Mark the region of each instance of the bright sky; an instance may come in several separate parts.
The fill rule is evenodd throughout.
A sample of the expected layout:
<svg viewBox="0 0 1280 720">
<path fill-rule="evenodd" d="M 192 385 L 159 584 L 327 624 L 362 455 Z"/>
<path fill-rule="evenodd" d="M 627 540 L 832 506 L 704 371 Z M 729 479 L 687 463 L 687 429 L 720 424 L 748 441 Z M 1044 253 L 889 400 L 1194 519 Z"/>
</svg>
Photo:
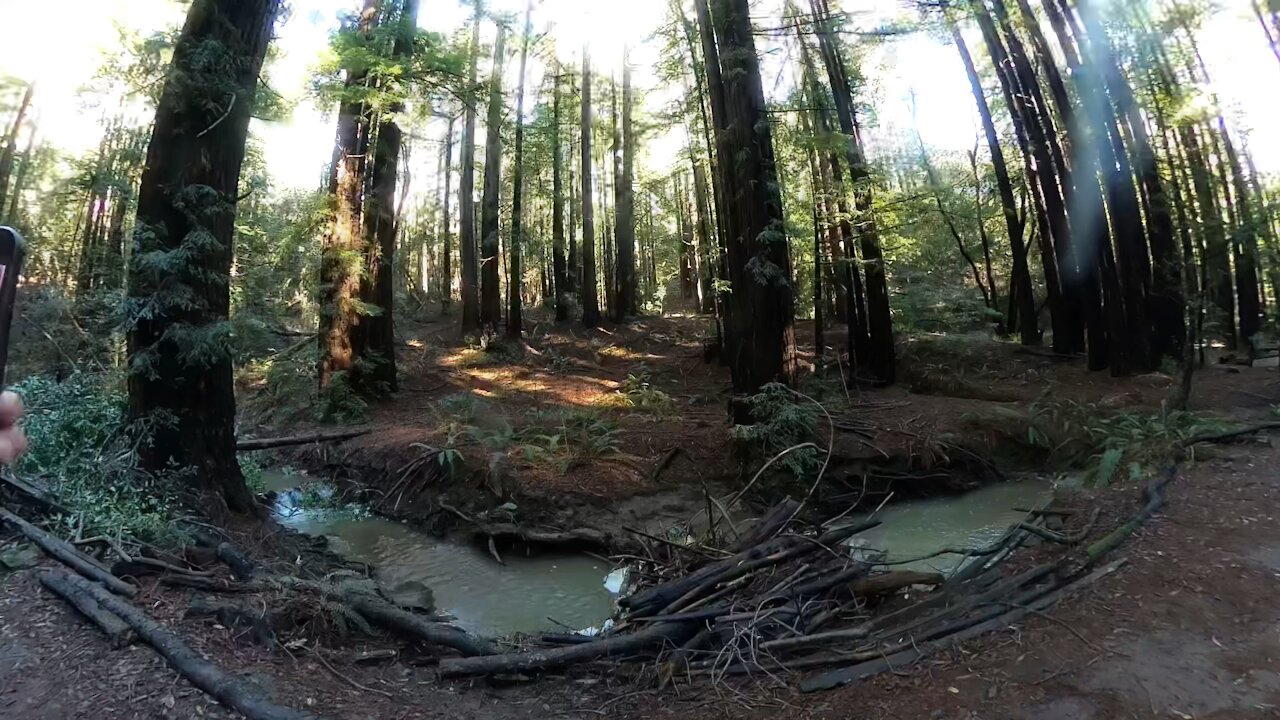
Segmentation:
<svg viewBox="0 0 1280 720">
<path fill-rule="evenodd" d="M 0 73 L 37 80 L 36 107 L 44 137 L 73 153 L 88 151 L 98 143 L 100 112 L 87 107 L 76 91 L 92 77 L 103 56 L 118 42 L 113 23 L 143 34 L 179 25 L 183 8 L 171 0 L 63 0 L 58 11 L 57 43 L 44 32 L 8 33 L 0 53 Z M 967 82 L 954 48 L 921 34 L 898 39 L 872 54 L 863 68 L 870 85 L 865 101 L 876 109 L 868 135 L 872 144 L 908 131 L 911 125 L 910 95 L 915 92 L 921 133 L 929 145 L 960 152 L 973 146 L 978 127 Z M 334 126 L 330 108 L 316 108 L 305 96 L 311 68 L 325 49 L 339 12 L 355 8 L 357 0 L 292 0 L 292 14 L 279 30 L 276 47 L 280 54 L 268 82 L 285 97 L 301 99 L 291 120 L 281 123 L 255 123 L 253 132 L 263 143 L 271 171 L 280 187 L 314 187 L 331 152 Z M 623 45 L 630 44 L 636 85 L 647 93 L 652 111 L 669 102 L 682 88 L 659 88 L 652 68 L 658 59 L 656 43 L 647 41 L 667 13 L 667 0 L 537 0 L 534 11 L 535 31 L 551 31 L 564 62 L 578 64 L 584 43 L 590 46 L 597 73 L 619 72 Z M 1280 83 L 1280 68 L 1244 2 L 1219 13 L 1201 35 L 1203 50 L 1220 94 L 1263 170 L 1280 175 L 1280 133 L 1268 131 L 1280 112 L 1280 94 L 1262 90 Z M 422 0 L 421 26 L 448 33 L 465 26 L 471 13 L 457 0 Z M 9 28 L 42 28 L 50 22 L 47 6 L 27 0 L 0 0 L 0 14 Z M 658 171 L 677 161 L 683 130 L 650 141 L 641 163 Z M 766 88 L 785 92 L 795 67 L 783 54 L 762 44 Z M 854 15 L 858 23 L 872 27 L 888 12 L 901 12 L 901 5 L 883 0 L 845 0 L 846 7 L 868 9 Z M 521 22 L 524 0 L 492 0 L 491 6 Z M 758 19 L 779 17 L 780 0 L 760 0 L 752 6 Z M 543 63 L 531 56 L 528 83 L 535 88 L 541 82 Z M 507 63 L 507 88 L 515 86 L 517 61 Z M 434 172 L 434 162 L 420 156 L 418 163 Z M 431 138 L 444 134 L 442 124 L 430 130 Z M 492 34 L 492 24 L 485 24 L 486 37 Z M 487 59 L 481 63 L 482 78 L 486 73 Z"/>
</svg>

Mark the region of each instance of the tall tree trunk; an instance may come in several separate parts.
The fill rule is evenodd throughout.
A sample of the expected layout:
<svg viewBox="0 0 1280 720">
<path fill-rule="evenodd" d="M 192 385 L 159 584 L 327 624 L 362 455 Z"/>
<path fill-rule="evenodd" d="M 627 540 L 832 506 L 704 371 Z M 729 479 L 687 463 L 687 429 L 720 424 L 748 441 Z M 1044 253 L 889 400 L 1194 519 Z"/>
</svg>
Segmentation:
<svg viewBox="0 0 1280 720">
<path fill-rule="evenodd" d="M 553 176 L 552 213 L 553 255 L 553 284 L 556 307 L 556 322 L 568 320 L 570 307 L 570 287 L 565 249 L 564 198 L 562 165 L 564 160 L 561 145 L 562 132 L 561 119 L 561 68 L 557 62 L 553 67 L 556 72 L 553 82 L 552 170 Z"/>
<path fill-rule="evenodd" d="M 763 385 L 773 382 L 794 383 L 797 369 L 794 327 L 794 300 L 789 249 L 783 225 L 782 204 L 758 58 L 756 53 L 747 0 L 716 0 L 714 20 L 724 111 L 720 118 L 733 120 L 716 128 L 721 138 L 719 165 L 726 174 L 726 215 L 731 309 L 725 335 L 734 392 L 739 398 L 757 393 Z M 739 423 L 753 422 L 747 403 L 734 403 L 734 419 Z M 697 0 L 699 19 L 706 33 L 709 13 L 704 0 Z M 707 55 L 709 77 L 712 56 Z"/>
<path fill-rule="evenodd" d="M 443 208 L 442 229 L 442 263 L 440 277 L 441 310 L 443 315 L 448 315 L 453 299 L 452 229 L 451 205 L 452 175 L 452 153 L 454 141 L 454 128 L 457 116 L 449 116 L 444 153 L 444 183 L 442 203 Z"/>
<path fill-rule="evenodd" d="M 27 113 L 31 103 L 34 91 L 34 84 L 28 84 L 25 90 L 12 126 L 4 138 L 3 145 L 0 149 L 0 210 L 5 207 L 7 194 L 9 190 L 10 177 L 13 169 L 18 138 Z"/>
<path fill-rule="evenodd" d="M 566 263 L 566 294 L 573 297 L 581 288 L 581 278 L 580 255 L 576 237 L 578 222 L 577 214 L 581 206 L 578 187 L 580 183 L 575 183 L 575 162 L 573 162 L 575 145 L 571 136 L 565 163 L 568 169 L 568 204 L 569 208 L 568 229 L 568 241 Z"/>
<path fill-rule="evenodd" d="M 636 246 L 634 195 L 635 131 L 633 124 L 633 97 L 629 53 L 624 50 L 622 126 L 623 141 L 621 175 L 616 181 L 620 185 L 617 194 L 615 232 L 617 252 L 617 268 L 619 301 L 616 310 L 618 323 L 637 313 Z"/>
<path fill-rule="evenodd" d="M 952 24 L 952 35 L 962 59 L 978 109 L 991 158 L 1012 255 L 1011 302 L 1017 309 L 1018 328 L 1023 345 L 1039 345 L 1042 339 L 1035 310 L 1034 294 L 1027 259 L 1027 248 L 1024 242 L 1024 223 L 1019 214 L 1012 183 L 989 105 L 973 60 L 957 24 Z"/>
<path fill-rule="evenodd" d="M 712 241 L 713 231 L 707 188 L 707 177 L 702 165 L 696 162 L 693 165 L 695 199 L 698 218 L 697 222 L 699 282 L 700 311 L 705 314 L 714 314 L 716 310 L 716 300 L 714 288 L 714 271 L 716 251 Z"/>
<path fill-rule="evenodd" d="M 582 222 L 583 237 L 581 249 L 582 285 L 581 300 L 583 311 L 583 323 L 585 327 L 592 328 L 599 324 L 600 316 L 597 281 L 596 276 L 595 219 L 592 180 L 592 133 L 593 119 L 591 93 L 592 74 L 589 54 L 584 47 L 583 58 L 580 129 Z"/>
<path fill-rule="evenodd" d="M 523 193 L 524 174 L 523 159 L 524 135 L 523 116 L 525 92 L 525 78 L 529 46 L 532 33 L 531 22 L 532 0 L 527 0 L 524 33 L 522 45 L 517 95 L 515 154 L 514 163 L 510 252 L 509 301 L 506 334 L 509 339 L 519 341 L 522 335 L 523 321 L 522 285 L 523 275 L 522 261 Z"/>
<path fill-rule="evenodd" d="M 394 303 L 395 291 L 394 268 L 397 217 L 395 192 L 399 175 L 403 134 L 395 118 L 404 111 L 404 102 L 394 101 L 377 120 L 377 134 L 373 144 L 373 162 L 370 174 L 370 184 L 363 208 L 365 272 L 362 277 L 360 295 L 363 303 L 378 310 L 360 318 L 357 328 L 363 350 L 356 368 L 357 387 L 369 395 L 397 389 L 394 329 Z M 416 31 L 418 0 L 402 0 L 397 9 L 395 35 L 391 56 L 392 62 L 405 62 L 412 51 Z M 382 92 L 397 92 L 396 78 L 378 76 L 376 80 Z"/>
<path fill-rule="evenodd" d="M 231 355 L 225 336 L 230 300 L 229 281 L 238 183 L 259 74 L 279 7 L 279 0 L 194 0 L 178 40 L 159 101 L 139 194 L 134 253 L 130 267 L 129 305 L 137 310 L 128 332 L 130 420 L 149 423 L 151 438 L 138 444 L 140 467 L 155 474 L 178 468 L 188 472 L 195 490 L 219 497 L 232 512 L 252 511 L 258 506 L 246 485 L 235 455 L 235 403 Z M 222 54 L 218 62 L 209 62 L 210 47 Z"/>
<path fill-rule="evenodd" d="M 12 224 L 16 224 L 18 220 L 21 196 L 25 187 L 25 183 L 35 158 L 36 150 L 37 126 L 33 123 L 30 128 L 27 143 L 23 152 L 16 164 L 16 174 L 12 186 L 9 190 L 10 199 L 7 214 L 2 218 Z"/>
<path fill-rule="evenodd" d="M 1262 305 L 1258 271 L 1258 226 L 1250 192 L 1238 154 L 1229 136 L 1223 138 L 1236 199 L 1239 220 L 1232 245 L 1239 314 L 1239 337 L 1244 349 L 1252 359 L 1256 349 L 1256 336 L 1261 329 Z"/>
<path fill-rule="evenodd" d="M 1252 9 L 1261 26 L 1270 48 L 1279 62 L 1280 60 L 1280 39 L 1273 30 L 1271 25 L 1267 21 L 1262 8 L 1258 0 L 1251 0 Z M 1274 20 L 1276 13 L 1271 13 Z"/>
<path fill-rule="evenodd" d="M 483 334 L 496 335 L 501 319 L 500 265 L 499 240 L 502 154 L 501 125 L 503 113 L 502 69 L 505 49 L 505 26 L 498 25 L 489 90 L 489 101 L 486 125 L 487 133 L 481 228 L 482 237 L 480 257 L 481 299 L 480 318 Z"/>
<path fill-rule="evenodd" d="M 321 257 L 319 326 L 320 360 L 318 366 L 318 379 L 321 389 L 327 389 L 337 376 L 349 382 L 356 363 L 363 354 L 355 329 L 359 321 L 360 289 L 363 266 L 361 212 L 366 181 L 366 171 L 372 121 L 368 108 L 352 96 L 361 93 L 369 80 L 367 67 L 348 68 L 345 83 L 348 98 L 342 102 L 339 109 L 334 160 L 330 173 L 329 192 L 334 204 L 331 223 L 323 242 Z M 358 24 L 361 33 L 367 36 L 378 18 L 378 0 L 366 0 Z"/>
<path fill-rule="evenodd" d="M 480 329 L 479 270 L 477 259 L 475 185 L 476 116 L 479 99 L 477 89 L 480 23 L 484 12 L 482 1 L 476 0 L 473 20 L 469 66 L 469 80 L 465 94 L 464 125 L 462 138 L 461 161 L 458 207 L 459 213 L 459 253 L 461 265 L 460 300 L 462 307 L 461 329 L 464 334 Z"/>
<path fill-rule="evenodd" d="M 895 378 L 895 351 L 885 264 L 873 212 L 873 193 L 871 173 L 855 121 L 850 84 L 831 24 L 832 14 L 827 0 L 811 0 L 811 7 L 819 21 L 819 41 L 831 88 L 841 132 L 846 138 L 846 154 L 853 186 L 856 226 L 866 278 L 867 321 L 871 345 L 869 358 L 857 358 L 860 363 L 865 363 L 879 382 L 892 383 Z"/>
</svg>

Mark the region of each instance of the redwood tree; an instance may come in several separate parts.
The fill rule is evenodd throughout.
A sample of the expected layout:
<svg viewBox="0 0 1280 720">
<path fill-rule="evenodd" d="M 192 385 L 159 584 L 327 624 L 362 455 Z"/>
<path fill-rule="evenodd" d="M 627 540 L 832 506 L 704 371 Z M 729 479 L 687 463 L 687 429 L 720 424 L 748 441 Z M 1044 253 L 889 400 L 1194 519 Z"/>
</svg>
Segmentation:
<svg viewBox="0 0 1280 720">
<path fill-rule="evenodd" d="M 501 318 L 499 236 L 502 150 L 501 127 L 503 109 L 502 82 L 502 70 L 505 42 L 505 26 L 499 25 L 495 44 L 491 78 L 489 85 L 489 104 L 486 124 L 487 133 L 484 184 L 481 211 L 480 286 L 480 322 L 484 334 L 496 334 Z"/>
<path fill-rule="evenodd" d="M 130 419 L 148 425 L 152 437 L 138 445 L 141 468 L 155 473 L 178 469 L 188 475 L 195 491 L 219 497 L 232 512 L 252 511 L 257 506 L 245 483 L 235 453 L 235 400 L 227 322 L 230 301 L 229 282 L 239 177 L 260 72 L 280 4 L 278 0 L 195 0 L 188 11 L 160 96 L 140 188 L 133 250 L 129 267 L 128 387 Z"/>
<path fill-rule="evenodd" d="M 580 295 L 583 311 L 583 324 L 590 329 L 599 323 L 600 317 L 596 270 L 595 229 L 595 219 L 592 180 L 592 126 L 593 122 L 591 85 L 592 80 L 590 57 L 584 48 L 581 96 L 581 116 L 580 127 L 582 224 L 581 261 L 582 282 Z"/>
</svg>

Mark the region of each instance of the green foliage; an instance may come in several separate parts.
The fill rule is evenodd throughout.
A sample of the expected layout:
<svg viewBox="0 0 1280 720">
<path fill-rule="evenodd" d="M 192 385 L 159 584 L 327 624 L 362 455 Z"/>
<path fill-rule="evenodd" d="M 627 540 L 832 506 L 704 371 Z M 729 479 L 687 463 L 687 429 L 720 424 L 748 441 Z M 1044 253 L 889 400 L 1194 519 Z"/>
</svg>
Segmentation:
<svg viewBox="0 0 1280 720">
<path fill-rule="evenodd" d="M 749 397 L 747 401 L 752 418 L 757 422 L 752 425 L 736 425 L 731 432 L 734 440 L 762 454 L 766 460 L 795 445 L 815 441 L 818 412 L 813 404 L 799 397 L 783 384 L 771 383 L 763 387 L 760 393 Z M 797 478 L 813 473 L 818 468 L 818 451 L 814 448 L 804 448 L 787 454 L 777 462 Z"/>
<path fill-rule="evenodd" d="M 354 389 L 350 375 L 346 370 L 333 373 L 327 386 L 320 391 L 318 407 L 320 418 L 325 421 L 341 424 L 355 424 L 363 421 L 368 405 L 363 395 Z"/>
<path fill-rule="evenodd" d="M 75 516 L 62 519 L 69 528 L 81 522 L 89 534 L 131 535 L 143 540 L 168 541 L 175 537 L 171 511 L 174 500 L 171 488 L 179 486 L 169 478 L 151 478 L 136 470 L 136 443 L 145 441 L 147 427 L 128 427 L 125 423 L 125 398 L 119 377 L 75 373 L 61 383 L 49 377 L 31 377 L 13 388 L 24 397 L 27 409 L 24 427 L 29 439 L 29 450 L 17 464 L 16 472 L 40 477 Z"/>
<path fill-rule="evenodd" d="M 601 397 L 598 404 L 604 407 L 644 410 L 661 416 L 672 408 L 673 400 L 668 394 L 653 386 L 650 374 L 644 364 L 634 373 L 629 373 L 616 392 Z"/>
</svg>

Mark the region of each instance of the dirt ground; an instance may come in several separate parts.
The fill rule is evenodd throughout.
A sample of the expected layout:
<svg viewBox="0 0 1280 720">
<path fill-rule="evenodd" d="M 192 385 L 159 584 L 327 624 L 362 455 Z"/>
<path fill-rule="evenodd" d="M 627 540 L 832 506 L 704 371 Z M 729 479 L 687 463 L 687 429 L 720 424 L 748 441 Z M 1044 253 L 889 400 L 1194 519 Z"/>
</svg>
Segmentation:
<svg viewBox="0 0 1280 720">
<path fill-rule="evenodd" d="M 1128 565 L 1086 592 L 1021 624 L 856 687 L 804 696 L 767 678 L 729 685 L 681 687 L 660 692 L 601 666 L 544 678 L 443 682 L 435 677 L 432 649 L 403 646 L 392 637 L 331 647 L 296 643 L 272 654 L 238 631 L 201 618 L 184 618 L 188 593 L 145 585 L 136 602 L 212 659 L 282 701 L 329 718 L 732 717 L 1085 720 L 1120 718 L 1280 718 L 1280 450 L 1256 441 L 1200 451 L 1169 487 L 1166 508 L 1116 552 Z M 724 423 L 728 384 L 724 370 L 701 361 L 705 324 L 675 317 L 590 334 L 533 331 L 530 352 L 515 360 L 492 361 L 452 341 L 447 325 L 426 325 L 406 343 L 403 389 L 395 403 L 372 410 L 373 433 L 343 446 L 300 450 L 282 458 L 333 471 L 346 468 L 365 481 L 398 473 L 422 452 L 413 443 L 440 446 L 439 398 L 461 391 L 485 396 L 510 420 L 539 407 L 591 407 L 617 423 L 619 453 L 555 471 L 511 457 L 504 487 L 485 486 L 495 471 L 480 447 L 466 449 L 471 472 L 449 482 L 428 478 L 400 514 L 420 518 L 435 512 L 442 498 L 459 498 L 474 509 L 511 499 L 537 520 L 617 526 L 620 519 L 663 524 L 703 502 L 703 482 L 714 491 L 738 480 Z M 0 717 L 22 720 L 65 718 L 236 718 L 192 686 L 143 645 L 112 651 L 100 635 L 39 585 L 33 568 L 0 576 Z M 844 418 L 875 420 L 869 443 L 855 443 L 866 458 L 888 454 L 914 464 L 934 462 L 974 420 L 1045 397 L 1106 407 L 1158 411 L 1173 378 L 1157 375 L 1121 380 L 1088 373 L 1075 363 L 993 342 L 961 357 L 931 348 L 905 350 L 915 370 L 900 387 L 822 396 L 824 408 Z M 1212 366 L 1198 374 L 1192 407 L 1244 420 L 1264 418 L 1280 400 L 1280 382 L 1274 369 Z M 601 402 L 642 369 L 672 403 L 660 413 Z M 1135 486 L 1121 486 L 1073 496 L 1070 502 L 1106 507 L 1098 533 L 1108 530 L 1139 504 Z M 405 661 L 356 665 L 354 654 L 374 648 L 396 648 Z M 679 448 L 671 464 L 656 472 L 673 448 Z"/>
</svg>

